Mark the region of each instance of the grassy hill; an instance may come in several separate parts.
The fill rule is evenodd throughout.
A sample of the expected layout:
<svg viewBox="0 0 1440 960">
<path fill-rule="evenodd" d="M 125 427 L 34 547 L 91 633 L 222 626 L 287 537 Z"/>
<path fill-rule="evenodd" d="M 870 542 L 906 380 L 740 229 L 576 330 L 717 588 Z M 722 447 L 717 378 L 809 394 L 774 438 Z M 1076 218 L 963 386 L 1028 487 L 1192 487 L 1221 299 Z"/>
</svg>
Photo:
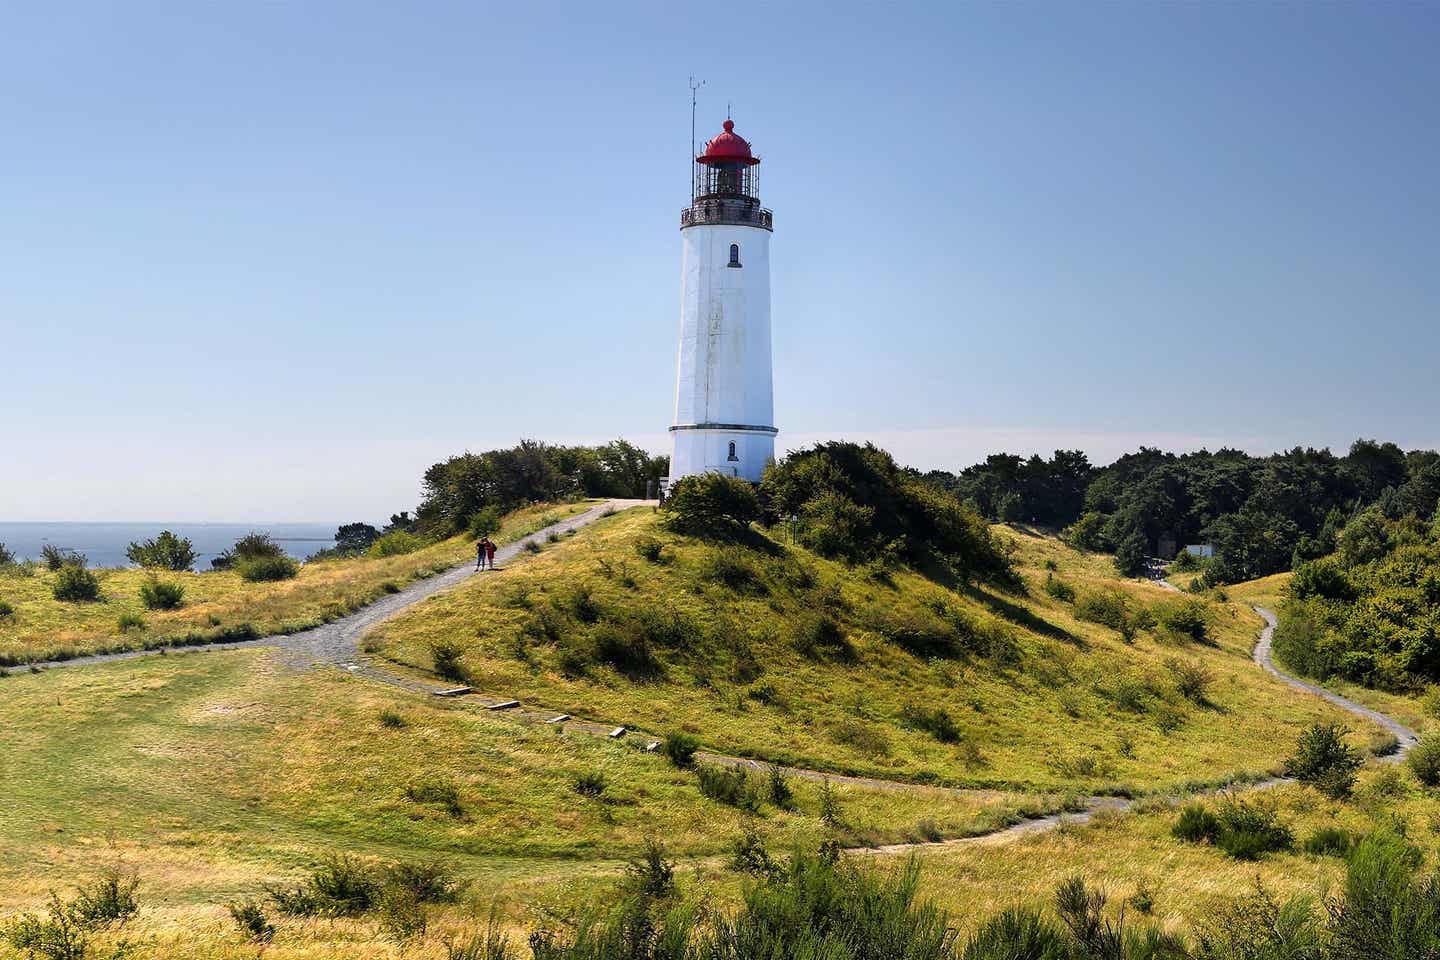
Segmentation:
<svg viewBox="0 0 1440 960">
<path fill-rule="evenodd" d="M 382 558 L 362 557 L 304 564 L 296 579 L 252 584 L 233 571 L 161 572 L 160 578 L 180 584 L 185 590 L 185 604 L 177 610 L 146 610 L 139 590 L 152 574 L 137 568 L 95 570 L 102 594 L 97 602 L 62 602 L 52 595 L 55 572 L 23 565 L 0 566 L 0 598 L 13 612 L 0 618 L 0 667 L 95 653 L 292 632 L 337 619 L 383 596 L 389 589 L 444 570 L 473 557 L 473 541 L 459 536 L 431 544 L 413 553 Z M 582 511 L 598 500 L 571 504 L 539 505 L 510 513 L 495 540 L 500 543 L 517 539 L 556 520 Z M 118 623 L 126 615 L 142 619 L 143 626 L 120 630 Z"/>
<path fill-rule="evenodd" d="M 441 859 L 471 884 L 458 903 L 432 908 L 428 934 L 397 940 L 379 913 L 356 919 L 284 918 L 266 957 L 445 957 L 444 936 L 475 929 L 495 899 L 516 929 L 530 929 L 611 897 L 629 859 L 650 836 L 663 838 L 693 903 L 733 903 L 744 879 L 726 866 L 735 841 L 750 831 L 778 854 L 833 839 L 848 846 L 963 838 L 1063 804 L 1061 793 L 1161 793 L 1262 774 L 1275 768 L 1309 722 L 1348 722 L 1361 745 L 1374 733 L 1317 699 L 1300 697 L 1263 676 L 1247 659 L 1260 621 L 1239 602 L 1183 596 L 1115 576 L 1111 561 L 1026 530 L 997 527 L 1023 586 L 1003 589 L 929 578 L 906 567 L 830 562 L 774 533 L 720 544 L 666 531 L 649 507 L 622 512 L 424 602 L 366 637 L 375 665 L 435 685 L 435 654 L 452 655 L 477 690 L 657 735 L 686 730 L 707 750 L 886 780 L 869 786 L 788 777 L 789 803 L 762 798 L 751 812 L 705 793 L 698 774 L 642 749 L 643 735 L 610 740 L 483 710 L 475 698 L 442 699 L 336 670 L 296 671 L 264 648 L 186 654 L 0 678 L 6 856 L 0 863 L 0 914 L 27 908 L 117 862 L 140 875 L 145 909 L 136 923 L 101 940 L 130 939 L 156 958 L 253 956 L 222 905 L 301 878 L 331 854 L 353 854 L 368 863 Z M 1337 861 L 1292 852 L 1249 865 L 1168 836 L 1174 812 L 1157 798 L 1134 814 L 1030 838 L 926 848 L 924 892 L 972 923 L 1012 902 L 1044 903 L 1065 873 L 1083 871 L 1123 898 L 1145 885 L 1165 922 L 1176 922 L 1244 889 L 1257 873 L 1281 891 L 1308 889 L 1338 875 Z M 1362 791 L 1360 803 L 1336 806 L 1296 787 L 1274 793 L 1299 836 L 1332 819 L 1359 828 L 1396 816 L 1427 824 L 1440 808 L 1409 782 Z"/>
<path fill-rule="evenodd" d="M 998 527 L 1012 547 L 1025 592 L 940 584 L 904 567 L 887 571 L 827 561 L 794 544 L 757 535 L 740 543 L 711 543 L 665 531 L 650 508 L 639 508 L 601 522 L 505 574 L 473 581 L 381 626 L 367 638 L 366 649 L 413 674 L 431 670 L 436 648 L 453 647 L 465 676 L 481 691 L 662 734 L 676 730 L 697 734 L 707 749 L 824 770 L 918 782 L 1031 790 L 1141 793 L 1259 776 L 1277 767 L 1302 725 L 1343 716 L 1319 700 L 1295 697 L 1257 672 L 1247 658 L 1260 622 L 1252 613 L 1210 598 L 1181 598 L 1147 583 L 1117 580 L 1107 557 L 1074 551 L 1052 539 Z M 1129 641 L 1095 618 L 1156 622 Z M 1172 628 L 1177 621 L 1203 637 Z"/>
</svg>

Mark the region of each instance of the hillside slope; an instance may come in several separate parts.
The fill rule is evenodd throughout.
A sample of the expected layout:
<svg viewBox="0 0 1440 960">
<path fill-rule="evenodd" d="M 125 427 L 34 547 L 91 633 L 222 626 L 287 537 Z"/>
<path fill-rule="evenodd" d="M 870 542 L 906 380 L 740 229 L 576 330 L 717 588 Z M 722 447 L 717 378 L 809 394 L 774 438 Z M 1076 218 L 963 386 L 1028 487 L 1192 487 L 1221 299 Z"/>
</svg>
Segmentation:
<svg viewBox="0 0 1440 960">
<path fill-rule="evenodd" d="M 429 672 L 447 645 L 476 689 L 660 734 L 676 729 L 698 734 L 707 749 L 818 769 L 909 781 L 1036 790 L 1140 792 L 1260 776 L 1279 765 L 1302 726 L 1320 720 L 1350 721 L 1317 699 L 1294 696 L 1254 669 L 1248 658 L 1259 619 L 1234 606 L 1202 598 L 1179 598 L 1147 583 L 1117 580 L 1107 557 L 1074 551 L 1055 540 L 1002 527 L 1026 586 L 1024 593 L 937 583 L 907 569 L 857 568 L 821 559 L 800 547 L 757 535 L 742 544 L 715 544 L 666 532 L 648 507 L 600 522 L 514 570 L 482 578 L 382 625 L 367 640 L 366 649 L 407 672 Z M 1115 620 L 1117 609 L 1129 622 L 1171 624 L 1143 628 L 1126 644 L 1121 632 L 1081 617 Z"/>
</svg>

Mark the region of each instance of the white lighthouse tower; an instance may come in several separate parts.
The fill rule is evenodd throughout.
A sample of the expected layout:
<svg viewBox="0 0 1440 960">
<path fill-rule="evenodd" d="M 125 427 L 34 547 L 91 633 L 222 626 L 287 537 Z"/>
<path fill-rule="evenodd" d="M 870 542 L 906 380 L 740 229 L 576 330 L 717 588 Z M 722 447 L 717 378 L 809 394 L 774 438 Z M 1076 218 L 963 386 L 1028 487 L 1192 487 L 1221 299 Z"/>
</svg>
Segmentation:
<svg viewBox="0 0 1440 960">
<path fill-rule="evenodd" d="M 720 472 L 756 482 L 774 453 L 774 438 L 770 314 L 769 243 L 772 231 L 772 212 L 760 206 L 756 178 L 758 160 L 747 141 L 733 132 L 734 122 L 726 119 L 723 133 L 709 141 L 696 161 L 694 198 L 680 216 L 683 245 L 681 318 L 670 481 L 705 472 Z"/>
</svg>

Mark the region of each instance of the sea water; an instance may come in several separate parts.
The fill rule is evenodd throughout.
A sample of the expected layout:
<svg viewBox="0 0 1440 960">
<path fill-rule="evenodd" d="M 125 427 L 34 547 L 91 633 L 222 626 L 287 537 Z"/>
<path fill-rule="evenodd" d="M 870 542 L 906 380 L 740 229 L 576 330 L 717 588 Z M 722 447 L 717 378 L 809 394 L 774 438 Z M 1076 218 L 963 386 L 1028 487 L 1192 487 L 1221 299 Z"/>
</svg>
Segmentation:
<svg viewBox="0 0 1440 960">
<path fill-rule="evenodd" d="M 129 542 L 155 538 L 164 529 L 191 540 L 197 556 L 194 570 L 209 570 L 211 558 L 230 548 L 238 538 L 254 532 L 267 534 L 288 554 L 300 561 L 319 550 L 333 547 L 337 524 L 295 523 L 267 524 L 228 523 L 94 522 L 0 522 L 0 541 L 19 559 L 41 559 L 41 551 L 47 544 L 85 554 L 91 567 L 130 567 L 125 553 Z"/>
</svg>

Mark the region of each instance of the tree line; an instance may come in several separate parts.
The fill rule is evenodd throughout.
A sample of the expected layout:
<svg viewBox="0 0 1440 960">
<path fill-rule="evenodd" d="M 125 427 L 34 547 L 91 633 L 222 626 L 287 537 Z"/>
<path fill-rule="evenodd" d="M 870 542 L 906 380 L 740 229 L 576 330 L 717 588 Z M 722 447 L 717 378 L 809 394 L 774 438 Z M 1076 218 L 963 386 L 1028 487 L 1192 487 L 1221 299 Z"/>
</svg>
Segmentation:
<svg viewBox="0 0 1440 960">
<path fill-rule="evenodd" d="M 1440 454 L 1432 450 L 1403 451 L 1396 443 L 1358 439 L 1342 457 L 1328 450 L 1300 447 L 1260 458 L 1232 448 L 1175 455 L 1145 446 L 1101 468 L 1090 463 L 1084 452 L 1060 450 L 1048 459 L 997 453 L 957 474 L 937 470 L 924 475 L 927 482 L 953 493 L 990 519 L 1063 528 L 1067 539 L 1082 548 L 1114 552 L 1121 573 L 1136 575 L 1167 540 L 1177 546 L 1209 542 L 1216 550 L 1205 576 L 1210 584 L 1242 581 L 1283 571 L 1335 551 L 1338 533 L 1352 516 L 1374 505 L 1385 518 L 1431 517 L 1440 498 Z"/>
</svg>

